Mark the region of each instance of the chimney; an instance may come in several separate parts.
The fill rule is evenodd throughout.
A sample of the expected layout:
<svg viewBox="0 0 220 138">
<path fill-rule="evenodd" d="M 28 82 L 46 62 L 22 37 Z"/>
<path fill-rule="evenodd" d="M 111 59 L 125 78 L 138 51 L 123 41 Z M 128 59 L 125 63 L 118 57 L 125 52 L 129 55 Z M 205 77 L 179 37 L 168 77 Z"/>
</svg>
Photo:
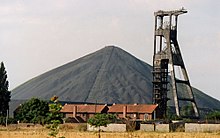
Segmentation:
<svg viewBox="0 0 220 138">
<path fill-rule="evenodd" d="M 77 113 L 77 106 L 75 104 L 73 107 L 73 117 L 76 117 Z"/>
<path fill-rule="evenodd" d="M 127 110 L 127 106 L 125 106 L 127 105 L 123 106 L 123 118 L 126 118 Z"/>
</svg>

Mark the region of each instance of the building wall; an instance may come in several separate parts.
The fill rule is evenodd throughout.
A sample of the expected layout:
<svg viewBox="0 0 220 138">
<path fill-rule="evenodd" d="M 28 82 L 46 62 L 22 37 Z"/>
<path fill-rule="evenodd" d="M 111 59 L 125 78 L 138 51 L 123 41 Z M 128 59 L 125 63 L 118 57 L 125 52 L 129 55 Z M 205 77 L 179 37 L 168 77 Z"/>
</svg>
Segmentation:
<svg viewBox="0 0 220 138">
<path fill-rule="evenodd" d="M 152 114 L 136 113 L 126 113 L 126 117 L 129 117 L 131 119 L 146 120 L 151 120 L 152 118 Z M 94 113 L 76 113 L 76 116 L 81 117 L 84 121 L 88 121 L 87 120 L 95 115 Z M 113 114 L 117 114 L 117 117 L 121 118 L 125 118 L 124 117 L 123 113 L 110 113 Z M 73 114 L 74 113 L 65 113 L 65 117 L 67 118 L 70 117 L 74 117 Z"/>
<path fill-rule="evenodd" d="M 143 113 L 138 116 L 140 116 L 140 120 L 152 120 L 152 114 L 147 114 Z"/>
<path fill-rule="evenodd" d="M 86 122 L 87 122 L 88 119 L 94 116 L 94 113 L 78 113 L 77 112 L 76 117 L 79 117 Z M 74 118 L 73 114 L 71 113 L 65 113 L 65 118 Z"/>
<path fill-rule="evenodd" d="M 152 120 L 152 114 L 142 113 L 126 113 L 126 117 L 128 117 L 132 119 L 145 120 Z M 124 117 L 123 113 L 112 113 L 110 114 L 115 114 L 118 115 L 116 116 L 120 118 L 124 118 Z"/>
<path fill-rule="evenodd" d="M 119 118 L 123 118 L 123 113 L 108 113 L 111 114 L 117 114 L 115 115 Z"/>
<path fill-rule="evenodd" d="M 64 113 L 65 118 L 73 117 L 73 114 L 71 113 Z"/>
</svg>

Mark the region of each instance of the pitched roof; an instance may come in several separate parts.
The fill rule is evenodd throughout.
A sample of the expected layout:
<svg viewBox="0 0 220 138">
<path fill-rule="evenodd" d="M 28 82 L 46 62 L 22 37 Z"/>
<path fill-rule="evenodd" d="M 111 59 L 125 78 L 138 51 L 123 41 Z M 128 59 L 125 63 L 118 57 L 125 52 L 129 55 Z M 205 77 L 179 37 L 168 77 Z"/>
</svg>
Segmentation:
<svg viewBox="0 0 220 138">
<path fill-rule="evenodd" d="M 77 107 L 77 112 L 80 113 L 101 113 L 104 109 L 104 108 L 108 106 L 104 105 L 95 105 L 79 104 L 65 104 L 62 109 L 61 112 L 67 112 L 65 113 L 72 112 L 73 112 L 74 107 Z"/>
<path fill-rule="evenodd" d="M 110 106 L 108 112 L 111 113 L 118 113 L 123 112 L 123 108 L 126 107 L 127 107 L 127 108 L 126 112 L 129 113 L 151 113 L 156 109 L 157 105 L 141 104 L 114 104 L 116 105 L 112 105 L 111 108 Z"/>
<path fill-rule="evenodd" d="M 114 104 L 111 106 L 109 106 L 109 108 L 108 112 L 114 113 L 119 112 L 123 112 L 123 107 L 127 105 L 125 104 Z"/>
</svg>

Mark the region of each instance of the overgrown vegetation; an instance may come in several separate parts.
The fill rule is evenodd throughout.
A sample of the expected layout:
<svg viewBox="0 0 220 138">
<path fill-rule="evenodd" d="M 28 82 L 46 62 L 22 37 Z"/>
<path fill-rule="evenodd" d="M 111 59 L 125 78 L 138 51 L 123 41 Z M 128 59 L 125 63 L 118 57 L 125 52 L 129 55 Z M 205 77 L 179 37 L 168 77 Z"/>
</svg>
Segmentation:
<svg viewBox="0 0 220 138">
<path fill-rule="evenodd" d="M 17 122 L 16 119 L 10 117 L 8 118 L 1 116 L 0 119 L 0 125 L 6 125 L 6 121 L 7 119 L 7 124 L 15 124 Z"/>
<path fill-rule="evenodd" d="M 190 105 L 186 105 L 182 107 L 180 111 L 183 117 L 184 116 L 192 116 L 194 114 L 194 110 L 192 105 L 188 104 Z"/>
<path fill-rule="evenodd" d="M 87 130 L 87 124 L 81 124 L 77 126 L 76 129 L 77 131 L 81 131 L 82 132 Z"/>
<path fill-rule="evenodd" d="M 193 120 L 189 118 L 183 118 L 179 116 L 176 115 L 175 111 L 171 111 L 173 110 L 169 107 L 167 107 L 167 116 L 164 118 L 166 118 L 165 121 L 168 122 L 171 120 L 183 120 L 185 122 L 189 122 L 187 123 L 192 122 L 193 122 Z M 180 108 L 182 109 L 180 110 L 181 116 L 192 116 L 194 113 L 193 106 L 191 105 L 186 105 Z"/>
<path fill-rule="evenodd" d="M 98 131 L 99 133 L 98 134 L 99 138 L 100 138 L 100 130 L 101 132 L 100 128 L 101 126 L 105 126 L 105 127 L 109 124 L 115 121 L 116 120 L 116 116 L 112 114 L 96 114 L 88 120 L 88 124 L 90 124 L 92 126 L 97 127 L 99 131 Z"/>
<path fill-rule="evenodd" d="M 137 122 L 135 121 L 133 121 L 129 119 L 122 119 L 122 121 L 125 125 L 126 123 L 126 130 L 127 132 L 131 132 L 135 131 L 137 126 Z"/>
<path fill-rule="evenodd" d="M 50 111 L 48 115 L 49 121 L 50 124 L 46 127 L 50 129 L 50 132 L 48 134 L 49 136 L 56 137 L 59 132 L 59 124 L 63 123 L 62 122 L 62 117 L 63 117 L 61 113 L 60 112 L 61 108 L 62 110 L 62 105 L 58 102 L 58 98 L 59 97 L 55 96 L 51 98 L 51 102 L 53 102 L 49 104 L 49 111 Z M 59 138 L 63 138 L 65 137 L 61 137 Z"/>
<path fill-rule="evenodd" d="M 214 120 L 220 120 L 220 111 L 214 111 L 210 113 L 206 116 L 207 119 Z"/>
<path fill-rule="evenodd" d="M 49 111 L 49 109 L 48 102 L 41 100 L 37 98 L 31 98 L 30 100 L 26 102 L 19 106 L 15 112 L 15 117 L 19 122 L 24 123 L 29 123 L 40 124 L 45 125 L 43 124 L 49 123 L 50 118 L 48 117 Z"/>
<path fill-rule="evenodd" d="M 88 123 L 92 126 L 96 127 L 105 126 L 105 127 L 116 119 L 116 116 L 112 114 L 97 114 L 95 115 L 88 120 Z"/>
<path fill-rule="evenodd" d="M 62 105 L 58 102 L 58 98 L 59 97 L 55 96 L 50 99 L 50 103 L 47 102 L 43 100 L 41 100 L 37 98 L 33 98 L 26 102 L 21 105 L 17 109 L 15 112 L 15 117 L 19 122 L 24 123 L 28 123 L 41 124 L 43 125 L 48 124 L 47 128 L 50 129 L 49 135 L 53 137 L 56 137 L 59 132 L 59 124 L 63 123 L 62 122 L 63 115 L 62 114 L 60 111 L 62 109 Z"/>
<path fill-rule="evenodd" d="M 171 107 L 167 107 L 166 117 L 165 117 L 167 122 L 169 122 L 169 120 L 182 120 L 182 118 L 176 115 L 175 112 L 172 111 Z"/>
</svg>

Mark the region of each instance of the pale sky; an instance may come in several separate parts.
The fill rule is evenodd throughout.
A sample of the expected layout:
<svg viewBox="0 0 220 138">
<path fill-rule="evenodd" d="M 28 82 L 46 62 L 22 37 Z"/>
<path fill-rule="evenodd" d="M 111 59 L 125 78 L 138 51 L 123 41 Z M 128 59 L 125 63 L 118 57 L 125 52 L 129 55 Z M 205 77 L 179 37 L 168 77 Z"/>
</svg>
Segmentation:
<svg viewBox="0 0 220 138">
<path fill-rule="evenodd" d="M 4 61 L 8 74 L 8 78 L 10 85 L 10 90 L 16 87 L 32 78 L 52 69 L 100 49 L 108 45 L 116 45 L 140 59 L 152 65 L 154 20 L 154 12 L 160 10 L 174 10 L 183 7 L 189 12 L 179 17 L 178 31 L 178 40 L 189 76 L 191 84 L 207 94 L 220 100 L 220 82 L 218 77 L 220 76 L 220 44 L 220 0 L 124 0 L 0 0 L 0 61 Z"/>
</svg>

